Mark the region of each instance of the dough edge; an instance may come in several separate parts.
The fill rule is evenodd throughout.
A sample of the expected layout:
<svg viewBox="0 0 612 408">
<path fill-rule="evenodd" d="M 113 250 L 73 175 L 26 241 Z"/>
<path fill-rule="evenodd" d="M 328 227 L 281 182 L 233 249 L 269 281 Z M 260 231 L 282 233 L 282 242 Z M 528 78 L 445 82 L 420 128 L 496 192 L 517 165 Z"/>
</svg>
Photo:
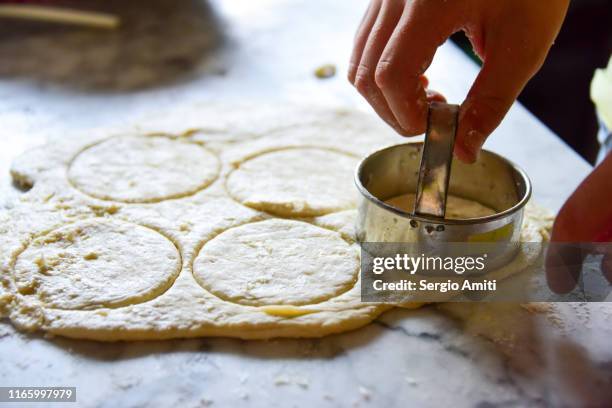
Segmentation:
<svg viewBox="0 0 612 408">
<path fill-rule="evenodd" d="M 103 319 L 91 319 L 91 314 L 99 311 L 69 311 L 71 318 L 61 318 L 56 310 L 48 310 L 19 299 L 19 295 L 13 294 L 0 286 L 0 315 L 9 315 L 14 324 L 22 330 L 33 331 L 39 330 L 54 335 L 83 339 L 106 341 L 133 340 L 157 340 L 177 338 L 204 337 L 234 337 L 244 339 L 266 339 L 280 337 L 319 337 L 356 329 L 366 325 L 382 313 L 395 307 L 391 305 L 341 302 L 330 309 L 322 310 L 315 313 L 291 318 L 284 318 L 269 315 L 256 308 L 243 307 L 233 320 L 229 319 L 226 324 L 220 325 L 213 320 L 193 325 L 178 323 L 176 327 L 144 326 L 138 317 L 147 318 L 146 314 L 139 311 L 140 315 L 133 315 L 133 321 L 128 319 L 121 324 L 108 325 L 103 323 Z M 43 153 L 55 155 L 49 163 L 52 172 L 55 165 L 61 164 L 65 153 L 55 151 Z M 540 224 L 546 229 L 552 218 L 547 214 L 528 217 Z M 45 169 L 39 174 L 33 171 L 29 173 L 15 172 L 19 176 L 23 174 L 42 181 L 50 177 L 44 174 L 49 169 Z M 277 141 L 283 146 L 304 145 L 303 141 L 298 138 L 294 141 L 289 138 Z M 267 140 L 256 140 L 255 142 L 247 141 L 255 149 L 261 149 L 266 147 Z M 115 204 L 91 199 L 95 205 L 113 205 Z M 89 138 L 89 143 L 108 138 L 99 136 Z M 391 136 L 385 140 L 378 140 L 376 148 L 391 140 Z M 345 234 L 343 225 L 332 228 Z M 5 267 L 0 265 L 3 274 L 10 273 Z M 63 152 L 75 150 L 62 146 Z M 132 305 L 121 309 L 131 312 Z M 316 309 L 318 305 L 309 305 L 308 308 Z M 338 213 L 334 213 L 320 218 L 331 217 Z M 153 316 L 157 308 L 151 308 Z M 230 305 L 228 312 L 236 305 Z M 354 154 L 364 154 L 360 150 Z M 344 147 L 341 140 L 337 143 Z M 343 111 L 342 115 L 351 115 Z M 4 216 L 0 209 L 0 217 Z M 322 148 L 328 147 L 321 143 Z M 164 310 L 160 308 L 162 316 Z M 402 305 L 410 307 L 415 305 Z"/>
</svg>

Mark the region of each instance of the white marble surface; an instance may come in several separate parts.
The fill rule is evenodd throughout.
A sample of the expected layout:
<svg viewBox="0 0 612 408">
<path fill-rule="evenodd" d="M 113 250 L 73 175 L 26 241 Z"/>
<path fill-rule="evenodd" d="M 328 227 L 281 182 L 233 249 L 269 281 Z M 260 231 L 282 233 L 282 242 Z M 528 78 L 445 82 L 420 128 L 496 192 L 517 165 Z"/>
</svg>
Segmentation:
<svg viewBox="0 0 612 408">
<path fill-rule="evenodd" d="M 532 314 L 517 306 L 483 306 L 474 310 L 468 305 L 448 305 L 415 311 L 395 310 L 359 331 L 317 340 L 282 340 L 255 342 L 222 339 L 106 344 L 17 334 L 6 322 L 0 323 L 0 386 L 76 385 L 79 406 L 174 406 L 335 407 L 466 406 L 563 406 L 608 405 L 612 400 L 611 307 L 600 305 L 560 305 L 555 315 Z M 87 132 L 91 127 L 112 126 L 170 106 L 204 100 L 271 100 L 324 103 L 368 109 L 344 78 L 354 30 L 367 3 L 363 1 L 216 0 L 209 5 L 198 1 L 170 2 L 128 2 L 101 2 L 126 16 L 126 30 L 119 33 L 102 33 L 1 22 L 0 29 L 0 173 L 5 193 L 11 188 L 7 170 L 11 159 L 26 148 L 63 135 L 67 130 Z M 522 107 L 516 105 L 486 146 L 524 166 L 534 182 L 534 199 L 555 210 L 588 172 L 590 167 Z M 460 102 L 478 68 L 449 43 L 441 48 L 429 73 L 432 85 L 454 102 Z M 339 75 L 333 79 L 317 80 L 311 72 L 324 62 L 338 65 Z"/>
</svg>

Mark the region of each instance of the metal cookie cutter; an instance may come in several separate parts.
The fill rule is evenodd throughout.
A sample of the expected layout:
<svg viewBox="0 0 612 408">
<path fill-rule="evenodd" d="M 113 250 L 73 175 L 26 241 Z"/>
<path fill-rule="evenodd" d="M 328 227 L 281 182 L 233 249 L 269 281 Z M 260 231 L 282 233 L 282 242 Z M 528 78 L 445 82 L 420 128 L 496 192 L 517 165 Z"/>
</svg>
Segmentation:
<svg viewBox="0 0 612 408">
<path fill-rule="evenodd" d="M 439 243 L 474 243 L 489 242 L 518 244 L 498 246 L 503 249 L 496 254 L 491 264 L 500 266 L 512 259 L 518 249 L 524 208 L 531 195 L 531 182 L 524 171 L 508 160 L 490 151 L 482 150 L 476 164 L 467 164 L 451 159 L 457 122 L 457 106 L 436 103 L 431 105 L 425 142 L 409 143 L 388 147 L 375 152 L 362 160 L 356 171 L 355 181 L 361 197 L 356 228 L 357 238 L 360 242 L 380 242 L 413 243 L 432 245 Z M 474 201 L 495 210 L 495 214 L 478 218 L 462 219 L 444 218 L 447 194 Z M 417 194 L 415 210 L 409 213 L 389 205 L 384 201 L 408 193 Z"/>
<path fill-rule="evenodd" d="M 424 216 L 444 218 L 446 207 L 447 193 L 451 170 L 451 166 L 458 118 L 459 106 L 442 103 L 432 103 L 429 108 L 428 119 L 428 125 L 421 160 L 415 203 L 414 214 Z"/>
</svg>

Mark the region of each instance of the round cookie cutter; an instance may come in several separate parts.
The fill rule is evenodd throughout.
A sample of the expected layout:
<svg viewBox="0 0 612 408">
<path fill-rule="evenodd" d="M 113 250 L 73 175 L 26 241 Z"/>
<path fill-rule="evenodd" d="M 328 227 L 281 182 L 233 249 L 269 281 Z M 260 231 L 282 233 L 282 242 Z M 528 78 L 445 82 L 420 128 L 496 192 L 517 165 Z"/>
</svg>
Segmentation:
<svg viewBox="0 0 612 408">
<path fill-rule="evenodd" d="M 361 194 L 356 230 L 358 241 L 372 243 L 416 243 L 425 248 L 439 247 L 446 243 L 494 243 L 493 254 L 489 254 L 488 265 L 492 267 L 502 266 L 513 258 L 519 249 L 521 226 L 525 206 L 531 195 L 531 183 L 526 173 L 512 162 L 493 152 L 482 150 L 476 163 L 468 164 L 452 159 L 457 119 L 458 106 L 432 102 L 429 109 L 428 127 L 424 142 L 400 144 L 378 150 L 361 161 L 355 173 L 355 182 Z M 444 219 L 447 194 L 474 201 L 495 210 L 495 214 L 478 218 L 462 219 Z M 414 211 L 408 212 L 389 205 L 384 201 L 408 193 L 416 194 Z"/>
</svg>

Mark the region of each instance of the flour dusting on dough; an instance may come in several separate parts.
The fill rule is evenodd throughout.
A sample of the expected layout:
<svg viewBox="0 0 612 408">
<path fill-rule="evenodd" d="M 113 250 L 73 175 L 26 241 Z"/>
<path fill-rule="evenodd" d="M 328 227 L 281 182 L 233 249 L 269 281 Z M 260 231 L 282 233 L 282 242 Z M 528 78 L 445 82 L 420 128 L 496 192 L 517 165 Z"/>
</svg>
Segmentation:
<svg viewBox="0 0 612 408">
<path fill-rule="evenodd" d="M 97 131 L 29 151 L 14 161 L 12 176 L 31 187 L 0 212 L 0 314 L 9 316 L 14 325 L 21 330 L 40 330 L 52 335 L 107 341 L 212 336 L 237 337 L 247 339 L 281 337 L 317 337 L 363 327 L 393 305 L 361 303 L 358 249 L 354 235 L 356 195 L 352 174 L 359 158 L 380 147 L 403 142 L 392 130 L 372 116 L 353 111 L 298 107 L 291 114 L 286 106 L 280 116 L 276 106 L 245 109 L 198 106 L 181 114 L 161 115 L 141 126 L 143 133 Z M 541 240 L 551 221 L 528 208 L 522 238 L 531 242 Z M 521 253 L 502 273 L 506 275 L 522 271 L 537 254 Z"/>
</svg>

